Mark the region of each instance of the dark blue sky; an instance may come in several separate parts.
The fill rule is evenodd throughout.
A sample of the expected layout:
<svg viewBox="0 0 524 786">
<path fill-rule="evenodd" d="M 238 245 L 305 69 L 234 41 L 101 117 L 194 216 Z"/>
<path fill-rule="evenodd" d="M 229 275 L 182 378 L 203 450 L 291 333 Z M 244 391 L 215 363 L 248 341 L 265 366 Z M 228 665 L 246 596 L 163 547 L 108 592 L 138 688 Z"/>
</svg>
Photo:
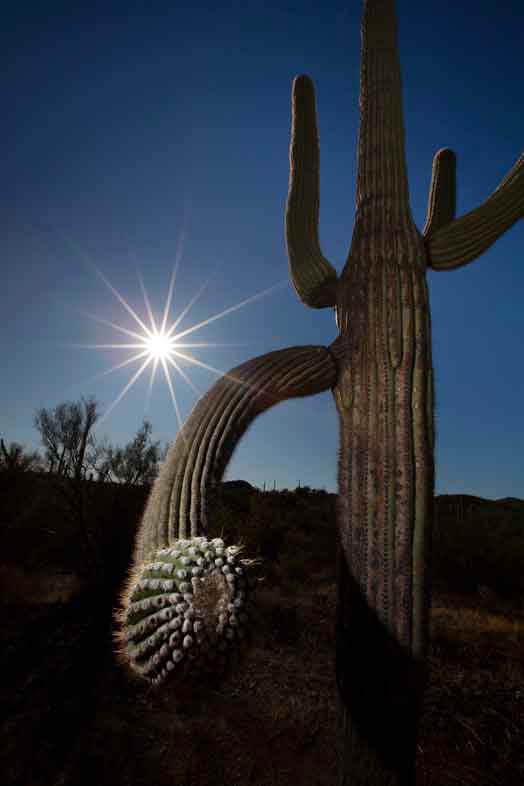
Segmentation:
<svg viewBox="0 0 524 786">
<path fill-rule="evenodd" d="M 225 371 L 256 355 L 287 346 L 331 343 L 336 334 L 333 311 L 308 309 L 299 302 L 289 282 L 284 235 L 284 208 L 287 194 L 291 82 L 296 74 L 309 73 L 316 85 L 321 153 L 320 239 L 324 254 L 340 272 L 345 260 L 353 228 L 357 142 L 361 3 L 252 2 L 216 4 L 145 3 L 69 4 L 12 4 L 4 21 L 3 117 L 2 284 L 0 295 L 2 365 L 0 431 L 4 438 L 37 447 L 39 437 L 32 424 L 35 409 L 94 394 L 104 413 L 139 366 L 139 362 L 90 380 L 131 355 L 131 350 L 78 349 L 70 344 L 125 343 L 127 336 L 84 315 L 83 311 L 131 329 L 138 326 L 86 261 L 89 257 L 143 319 L 146 313 L 136 269 L 140 269 L 155 311 L 161 313 L 179 242 L 185 234 L 171 314 L 174 319 L 214 271 L 211 282 L 179 326 L 183 329 L 276 284 L 272 293 L 194 332 L 190 339 L 238 345 L 193 349 L 193 357 Z M 417 227 L 424 225 L 433 154 L 443 146 L 457 153 L 457 216 L 470 211 L 487 198 L 524 150 L 524 7 L 521 2 L 411 3 L 403 0 L 397 4 L 411 206 Z M 492 498 L 524 495 L 524 361 L 524 225 L 521 220 L 480 259 L 460 271 L 428 274 L 432 311 L 437 410 L 437 493 L 471 493 Z M 285 403 L 261 416 L 242 440 L 230 465 L 227 477 L 292 488 L 299 483 L 335 491 L 338 421 L 331 393 Z M 123 445 L 132 438 L 144 417 L 148 385 L 147 371 L 101 424 L 97 433 Z M 158 372 L 147 411 L 157 440 L 172 440 L 179 429 L 166 383 Z M 175 390 L 184 419 L 196 402 L 195 392 L 173 371 Z M 218 376 L 186 362 L 183 367 L 202 393 Z"/>
</svg>

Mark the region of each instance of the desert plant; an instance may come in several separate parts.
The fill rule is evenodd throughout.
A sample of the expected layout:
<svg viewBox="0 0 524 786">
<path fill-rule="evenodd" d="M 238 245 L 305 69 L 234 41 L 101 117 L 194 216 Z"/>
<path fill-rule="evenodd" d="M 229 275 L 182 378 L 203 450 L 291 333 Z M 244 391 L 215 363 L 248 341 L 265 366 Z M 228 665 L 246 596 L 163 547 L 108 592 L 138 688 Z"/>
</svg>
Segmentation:
<svg viewBox="0 0 524 786">
<path fill-rule="evenodd" d="M 149 499 L 135 548 L 135 564 L 157 562 L 159 550 L 176 547 L 176 539 L 206 535 L 209 527 L 208 506 L 213 483 L 219 480 L 239 438 L 258 413 L 281 400 L 332 389 L 340 421 L 339 488 L 337 517 L 339 537 L 336 666 L 339 706 L 339 784 L 413 784 L 419 716 L 425 682 L 429 608 L 429 550 L 433 512 L 434 470 L 433 382 L 430 316 L 426 269 L 451 270 L 473 261 L 524 214 L 524 160 L 522 156 L 484 204 L 455 220 L 455 157 L 451 149 L 438 150 L 434 160 L 426 224 L 420 233 L 411 216 L 406 168 L 394 0 L 365 0 L 363 17 L 356 219 L 348 258 L 340 276 L 321 253 L 318 237 L 319 189 L 319 160 L 314 89 L 308 76 L 295 78 L 292 93 L 291 173 L 286 216 L 286 229 L 291 280 L 301 301 L 311 308 L 334 307 L 339 335 L 330 347 L 309 347 L 281 350 L 247 362 L 220 380 L 196 406 L 169 453 Z"/>
<path fill-rule="evenodd" d="M 7 446 L 3 439 L 0 439 L 0 472 L 10 476 L 40 470 L 42 465 L 42 459 L 38 451 L 27 452 L 23 446 L 16 442 L 11 442 Z"/>
<path fill-rule="evenodd" d="M 123 448 L 107 444 L 99 447 L 99 459 L 96 469 L 99 478 L 105 482 L 112 482 L 130 485 L 152 484 L 158 473 L 159 463 L 166 457 L 160 446 L 160 442 L 151 442 L 152 424 L 145 417 L 142 425 L 138 430 L 133 439 Z"/>
<path fill-rule="evenodd" d="M 92 430 L 98 418 L 98 405 L 95 399 L 91 397 L 87 400 L 83 399 L 79 402 L 63 402 L 53 409 L 42 408 L 36 411 L 33 424 L 40 434 L 45 450 L 45 456 L 49 472 L 61 477 L 79 480 L 85 478 L 87 469 L 86 456 L 93 443 Z"/>
<path fill-rule="evenodd" d="M 93 491 L 86 482 L 90 451 L 95 447 L 93 428 L 98 419 L 98 404 L 94 397 L 76 402 L 62 402 L 53 409 L 42 408 L 36 411 L 34 419 L 35 428 L 39 431 L 45 451 L 46 467 L 55 489 L 64 504 L 68 517 L 77 530 L 83 553 L 83 570 L 87 577 L 102 575 L 102 567 L 97 551 L 96 536 L 91 525 L 89 512 L 93 501 Z"/>
<path fill-rule="evenodd" d="M 216 652 L 223 648 L 225 657 L 237 649 L 229 645 L 242 643 L 237 634 L 228 639 L 228 628 L 221 623 L 220 616 L 235 600 L 236 584 L 223 580 L 222 555 L 214 556 L 207 539 L 209 532 L 209 510 L 215 503 L 214 485 L 220 480 L 237 443 L 257 415 L 280 401 L 299 396 L 311 395 L 329 389 L 336 382 L 336 363 L 329 350 L 323 347 L 298 347 L 273 352 L 246 362 L 225 375 L 198 402 L 170 449 L 149 497 L 135 544 L 133 566 L 128 583 L 122 595 L 121 609 L 117 616 L 117 638 L 121 656 L 135 673 L 154 683 L 161 681 L 173 670 L 167 662 L 180 663 L 185 682 L 200 678 L 203 665 L 200 661 L 192 667 L 185 669 L 185 648 L 176 647 L 176 636 L 160 640 L 166 631 L 154 633 L 178 607 L 177 591 L 164 587 L 166 567 L 157 568 L 166 559 L 181 561 L 176 570 L 185 570 L 182 560 L 186 559 L 192 568 L 204 567 L 206 581 L 214 598 L 213 603 L 199 605 L 189 590 L 193 585 L 178 587 L 178 594 L 187 595 L 184 599 L 189 617 L 200 624 L 198 647 Z M 245 558 L 235 564 L 245 575 L 244 614 L 251 613 L 251 598 L 245 588 L 254 582 L 256 560 Z M 218 546 L 230 558 L 237 554 L 242 544 L 226 546 Z M 146 618 L 143 622 L 136 623 L 136 602 Z M 192 564 L 193 551 L 203 562 L 201 566 Z M 150 616 L 154 634 L 147 626 Z"/>
<path fill-rule="evenodd" d="M 146 676 L 154 685 L 164 681 L 171 671 L 177 671 L 177 677 L 182 680 L 190 674 L 191 680 L 205 672 L 219 670 L 219 661 L 224 666 L 228 656 L 228 650 L 245 637 L 249 618 L 249 583 L 245 575 L 245 568 L 251 561 L 238 559 L 240 547 L 225 547 L 222 539 L 216 538 L 210 541 L 203 537 L 186 540 L 179 538 L 173 548 L 160 549 L 156 553 L 157 561 L 137 567 L 128 584 L 128 594 L 121 617 L 120 637 L 121 653 L 135 675 Z"/>
</svg>

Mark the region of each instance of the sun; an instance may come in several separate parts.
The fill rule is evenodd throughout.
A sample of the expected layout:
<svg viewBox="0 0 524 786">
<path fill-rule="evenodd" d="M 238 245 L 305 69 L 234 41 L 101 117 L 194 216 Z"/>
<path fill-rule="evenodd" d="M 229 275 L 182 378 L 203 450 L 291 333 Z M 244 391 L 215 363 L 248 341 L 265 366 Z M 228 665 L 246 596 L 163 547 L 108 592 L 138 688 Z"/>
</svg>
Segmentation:
<svg viewBox="0 0 524 786">
<path fill-rule="evenodd" d="M 159 361 L 165 360 L 171 357 L 175 350 L 176 342 L 166 331 L 162 332 L 157 330 L 149 337 L 145 340 L 145 347 L 147 350 L 151 359 Z"/>
<path fill-rule="evenodd" d="M 73 344 L 76 348 L 115 349 L 134 349 L 138 351 L 116 365 L 92 377 L 89 381 L 106 375 L 140 360 L 140 366 L 119 394 L 97 421 L 97 427 L 101 424 L 150 365 L 151 371 L 147 395 L 146 410 L 148 405 L 158 366 L 162 367 L 180 429 L 182 430 L 183 423 L 169 367 L 175 370 L 200 398 L 204 394 L 194 384 L 181 366 L 178 360 L 204 368 L 216 375 L 223 376 L 225 372 L 206 363 L 181 350 L 192 348 L 233 346 L 236 344 L 219 344 L 207 342 L 181 343 L 180 339 L 242 307 L 269 294 L 279 287 L 288 286 L 288 280 L 284 279 L 275 285 L 252 296 L 200 322 L 177 332 L 178 326 L 209 283 L 208 279 L 168 328 L 168 317 L 171 306 L 177 269 L 180 257 L 177 252 L 176 261 L 171 277 L 162 318 L 155 318 L 141 275 L 137 270 L 140 285 L 143 294 L 149 325 L 139 316 L 123 296 L 116 290 L 84 251 L 82 256 L 120 302 L 139 327 L 133 330 L 106 320 L 84 311 L 85 315 L 118 331 L 133 339 L 135 343 L 118 343 L 85 345 Z"/>
</svg>

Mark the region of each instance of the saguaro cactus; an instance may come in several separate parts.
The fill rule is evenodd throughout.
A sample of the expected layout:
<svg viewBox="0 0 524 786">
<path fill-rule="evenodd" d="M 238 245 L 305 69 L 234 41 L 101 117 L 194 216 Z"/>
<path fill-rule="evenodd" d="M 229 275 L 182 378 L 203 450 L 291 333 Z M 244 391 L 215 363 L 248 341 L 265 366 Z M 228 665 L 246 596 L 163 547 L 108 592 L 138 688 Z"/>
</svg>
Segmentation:
<svg viewBox="0 0 524 786">
<path fill-rule="evenodd" d="M 205 673 L 222 672 L 231 656 L 250 631 L 250 569 L 254 560 L 239 559 L 240 546 L 226 546 L 220 539 L 207 540 L 209 509 L 214 483 L 219 481 L 238 441 L 257 415 L 280 401 L 294 397 L 312 395 L 332 388 L 336 381 L 336 362 L 327 348 L 305 346 L 276 351 L 248 361 L 222 377 L 197 404 L 169 451 L 149 498 L 135 545 L 133 565 L 118 615 L 117 639 L 121 656 L 134 674 L 157 684 L 173 673 L 182 682 L 192 682 Z"/>
<path fill-rule="evenodd" d="M 236 548 L 207 542 L 209 494 L 221 476 L 239 438 L 259 412 L 285 399 L 332 389 L 340 421 L 339 484 L 337 519 L 339 538 L 336 672 L 339 698 L 339 784 L 413 784 L 418 718 L 424 688 L 429 606 L 429 561 L 434 485 L 433 383 L 429 302 L 425 270 L 449 270 L 473 261 L 524 214 L 524 160 L 522 156 L 491 196 L 475 210 L 455 220 L 455 155 L 445 148 L 435 154 L 426 224 L 420 233 L 411 216 L 406 169 L 394 0 L 365 0 L 363 17 L 356 217 L 348 258 L 340 276 L 321 253 L 318 239 L 319 159 L 314 88 L 308 76 L 296 77 L 292 91 L 291 169 L 286 218 L 290 276 L 300 301 L 313 308 L 334 307 L 339 334 L 331 346 L 284 349 L 246 362 L 225 376 L 199 401 L 169 453 L 148 503 L 136 545 L 134 565 L 120 618 L 122 652 L 136 672 L 159 682 L 185 657 L 173 632 L 185 627 L 196 643 L 195 662 L 208 650 L 237 638 L 236 609 L 246 606 L 245 564 L 238 560 Z M 182 570 L 181 583 L 174 588 L 172 574 Z M 189 675 L 197 671 L 187 657 Z M 187 604 L 178 608 L 181 594 Z"/>
</svg>

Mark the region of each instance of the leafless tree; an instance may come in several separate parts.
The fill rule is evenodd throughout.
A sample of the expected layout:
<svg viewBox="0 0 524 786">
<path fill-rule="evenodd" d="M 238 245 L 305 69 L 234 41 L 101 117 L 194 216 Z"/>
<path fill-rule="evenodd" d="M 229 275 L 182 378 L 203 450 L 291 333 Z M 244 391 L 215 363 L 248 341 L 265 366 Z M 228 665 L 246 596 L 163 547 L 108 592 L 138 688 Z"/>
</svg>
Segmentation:
<svg viewBox="0 0 524 786">
<path fill-rule="evenodd" d="M 42 459 L 37 451 L 29 452 L 20 444 L 16 442 L 5 443 L 4 439 L 0 438 L 0 526 L 5 530 L 20 523 L 23 516 L 30 516 L 38 506 L 40 501 L 40 492 L 38 484 L 33 484 L 31 475 L 42 468 Z M 28 488 L 32 488 L 29 496 Z"/>
<path fill-rule="evenodd" d="M 86 573 L 91 575 L 100 573 L 101 566 L 96 545 L 96 534 L 93 530 L 93 523 L 88 516 L 89 505 L 92 500 L 86 482 L 86 474 L 92 463 L 89 451 L 97 450 L 92 430 L 98 418 L 98 405 L 94 398 L 83 399 L 79 402 L 62 402 L 52 410 L 43 408 L 36 411 L 34 425 L 39 432 L 45 451 L 46 468 L 53 478 L 55 487 L 65 505 L 67 513 L 78 530 L 79 540 L 83 553 Z"/>
<path fill-rule="evenodd" d="M 40 434 L 45 451 L 45 465 L 58 493 L 65 504 L 68 513 L 78 530 L 88 568 L 91 572 L 101 570 L 99 557 L 100 521 L 97 517 L 96 492 L 86 481 L 94 477 L 100 481 L 133 486 L 152 483 L 158 473 L 159 464 L 165 457 L 165 451 L 160 450 L 160 442 L 151 441 L 152 424 L 144 418 L 143 424 L 134 437 L 125 447 L 113 446 L 106 437 L 101 440 L 95 438 L 93 428 L 99 417 L 97 401 L 93 398 L 76 402 L 64 402 L 51 409 L 42 408 L 36 411 L 34 423 Z M 113 507 L 119 505 L 121 500 L 119 495 L 112 500 Z"/>
<path fill-rule="evenodd" d="M 144 419 L 142 426 L 137 432 L 133 440 L 123 448 L 110 445 L 104 448 L 105 452 L 105 457 L 98 470 L 100 477 L 105 480 L 128 485 L 140 485 L 152 483 L 158 474 L 159 464 L 165 457 L 165 451 L 161 450 L 159 441 L 151 442 L 152 426 L 149 420 Z"/>
<path fill-rule="evenodd" d="M 2 437 L 0 439 L 0 471 L 9 473 L 34 471 L 40 469 L 42 463 L 42 459 L 38 451 L 26 452 L 24 446 L 16 442 L 10 442 L 7 446 Z"/>
<path fill-rule="evenodd" d="M 42 408 L 35 413 L 34 425 L 39 432 L 44 446 L 48 470 L 61 477 L 79 480 L 85 477 L 88 466 L 86 455 L 88 448 L 95 445 L 92 430 L 98 418 L 97 401 L 92 397 L 87 400 L 83 399 L 79 402 L 64 402 L 58 405 L 54 410 Z"/>
</svg>

